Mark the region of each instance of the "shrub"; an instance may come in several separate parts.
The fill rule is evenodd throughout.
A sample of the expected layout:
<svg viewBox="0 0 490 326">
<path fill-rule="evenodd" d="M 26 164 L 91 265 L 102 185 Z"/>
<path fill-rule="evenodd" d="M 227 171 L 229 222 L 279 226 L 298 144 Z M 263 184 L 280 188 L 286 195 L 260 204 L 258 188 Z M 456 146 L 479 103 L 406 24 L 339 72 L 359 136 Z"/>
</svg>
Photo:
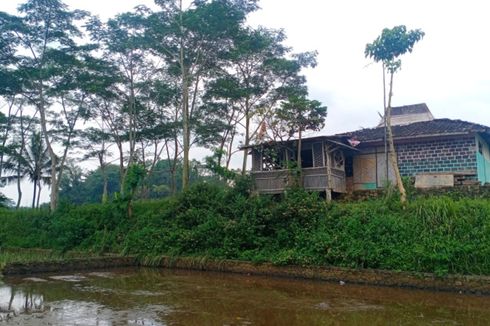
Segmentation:
<svg viewBox="0 0 490 326">
<path fill-rule="evenodd" d="M 450 273 L 475 274 L 490 274 L 490 202 L 486 199 L 453 198 L 444 196 L 418 197 L 405 208 L 401 207 L 398 200 L 384 198 L 353 202 L 328 204 L 317 195 L 295 189 L 282 196 L 252 196 L 245 185 L 237 180 L 234 189 L 207 183 L 196 184 L 174 198 L 148 201 L 135 201 L 133 215 L 130 219 L 126 213 L 126 206 L 121 202 L 75 206 L 63 206 L 53 214 L 43 210 L 2 211 L 0 218 L 0 245 L 7 247 L 38 247 L 65 251 L 74 249 L 92 252 L 119 252 L 144 256 L 173 255 L 200 256 L 245 260 L 257 262 L 269 261 L 278 264 L 317 265 L 330 265 L 357 268 L 373 268 L 436 273 L 441 276 Z"/>
</svg>

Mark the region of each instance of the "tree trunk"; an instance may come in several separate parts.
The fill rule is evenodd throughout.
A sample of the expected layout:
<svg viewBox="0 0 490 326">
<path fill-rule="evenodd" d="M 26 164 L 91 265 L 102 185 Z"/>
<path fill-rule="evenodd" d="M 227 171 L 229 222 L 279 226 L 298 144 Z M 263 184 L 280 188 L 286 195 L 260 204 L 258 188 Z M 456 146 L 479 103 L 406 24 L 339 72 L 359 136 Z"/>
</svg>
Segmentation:
<svg viewBox="0 0 490 326">
<path fill-rule="evenodd" d="M 297 158 L 298 180 L 298 183 L 299 187 L 303 188 L 304 187 L 303 182 L 302 161 L 302 157 L 301 155 L 302 147 L 302 131 L 300 127 L 299 130 L 298 139 Z"/>
<path fill-rule="evenodd" d="M 189 109 L 189 99 L 188 78 L 185 64 L 184 59 L 184 37 L 183 14 L 183 5 L 182 0 L 179 1 L 180 13 L 180 33 L 181 31 L 180 40 L 179 63 L 181 70 L 181 75 L 182 83 L 181 87 L 182 95 L 182 102 L 183 134 L 183 160 L 182 183 L 182 190 L 187 190 L 189 183 L 189 168 L 190 170 L 189 161 L 190 142 Z"/>
<path fill-rule="evenodd" d="M 37 180 L 34 180 L 33 183 L 33 190 L 32 203 L 31 207 L 34 209 L 35 207 L 36 201 L 37 195 L 36 197 L 37 191 L 37 184 L 38 186 Z"/>
<path fill-rule="evenodd" d="M 106 172 L 105 165 L 103 162 L 101 165 L 101 171 L 103 178 L 103 192 L 102 197 L 101 199 L 103 204 L 107 203 L 108 201 L 108 177 Z"/>
<path fill-rule="evenodd" d="M 40 182 L 38 182 L 38 192 L 37 197 L 36 208 L 39 208 L 40 203 L 40 199 L 42 187 Z"/>
<path fill-rule="evenodd" d="M 21 167 L 19 162 L 17 165 L 17 186 L 18 198 L 16 206 L 16 209 L 19 209 L 21 202 L 22 197 L 21 178 Z M 20 129 L 21 135 L 21 148 L 19 150 L 21 157 L 25 147 L 25 133 L 23 121 L 23 113 L 21 109 L 20 114 L 20 125 L 21 131 Z"/>
<path fill-rule="evenodd" d="M 0 146 L 0 167 L 2 167 L 4 162 L 4 153 L 5 146 L 9 137 L 9 133 L 11 129 L 12 121 L 12 109 L 15 102 L 15 96 L 14 96 L 8 105 L 7 119 L 7 123 L 4 127 L 2 138 L 2 143 Z M 3 169 L 0 168 L 0 178 L 2 175 Z M 20 110 L 18 108 L 17 112 Z"/>
<path fill-rule="evenodd" d="M 47 121 L 46 117 L 44 95 L 42 81 L 39 86 L 40 103 L 38 107 L 40 115 L 41 128 L 45 141 L 47 147 L 51 162 L 51 183 L 50 204 L 50 208 L 52 212 L 56 209 L 58 202 L 58 194 L 57 170 L 57 157 L 51 145 L 47 129 Z"/>
<path fill-rule="evenodd" d="M 389 187 L 389 166 L 388 151 L 387 130 L 387 118 L 386 120 L 387 115 L 386 94 L 386 72 L 385 65 L 383 62 L 382 66 L 383 76 L 382 80 L 383 82 L 383 103 L 384 131 L 384 149 L 385 171 L 385 187 Z"/>
<path fill-rule="evenodd" d="M 17 172 L 17 187 L 18 197 L 16 205 L 16 209 L 19 209 L 21 203 L 22 195 L 21 180 L 20 165 L 18 165 Z"/>
<path fill-rule="evenodd" d="M 217 165 L 220 166 L 221 166 L 222 161 L 224 152 L 225 144 L 226 140 L 228 135 L 226 131 L 222 138 L 220 144 L 218 148 L 218 160 Z"/>
<path fill-rule="evenodd" d="M 176 137 L 174 140 L 174 147 L 175 145 L 173 159 L 171 158 L 168 143 L 165 144 L 166 147 L 167 157 L 168 166 L 170 174 L 170 191 L 171 195 L 175 195 L 176 193 L 176 176 L 175 174 L 177 161 L 178 153 L 178 141 Z"/>
<path fill-rule="evenodd" d="M 122 144 L 118 139 L 116 143 L 116 144 L 118 148 L 119 156 L 119 191 L 121 195 L 124 195 L 124 190 L 123 186 L 125 177 L 124 156 L 123 147 L 122 149 Z"/>
<path fill-rule="evenodd" d="M 125 185 L 130 166 L 132 165 L 135 160 L 135 148 L 136 144 L 135 133 L 135 99 L 133 70 L 132 63 L 129 69 L 130 79 L 130 87 L 129 110 L 129 130 L 128 134 L 129 150 L 128 160 L 126 169 L 123 169 L 123 176 L 120 181 L 121 181 L 121 194 L 125 196 L 127 195 L 125 192 Z M 124 164 L 122 162 L 122 167 Z"/>
<path fill-rule="evenodd" d="M 232 155 L 233 155 L 233 145 L 235 137 L 235 132 L 233 132 L 231 136 L 230 142 L 227 151 L 227 156 L 226 165 L 226 169 L 229 169 L 230 164 Z"/>
<path fill-rule="evenodd" d="M 104 172 L 103 177 L 103 186 L 102 203 L 104 204 L 108 202 L 108 179 L 106 174 Z"/>
<path fill-rule="evenodd" d="M 245 117 L 245 130 L 244 147 L 245 147 L 249 146 L 250 142 L 250 118 L 248 108 L 248 100 L 247 98 Z M 244 154 L 242 168 L 242 175 L 244 176 L 246 173 L 248 157 L 248 148 L 244 148 L 243 153 Z"/>
<path fill-rule="evenodd" d="M 189 183 L 189 179 L 190 171 L 189 173 L 190 166 L 189 162 L 190 142 L 189 114 L 188 109 L 188 92 L 187 83 L 183 81 L 183 159 L 182 182 L 182 190 L 187 190 Z"/>
<path fill-rule="evenodd" d="M 106 165 L 104 161 L 105 145 L 105 141 L 103 141 L 102 144 L 102 148 L 100 152 L 98 154 L 99 163 L 101 172 L 103 179 L 103 192 L 101 200 L 103 204 L 108 202 L 108 177 L 106 171 Z"/>
<path fill-rule="evenodd" d="M 231 154 L 231 150 L 230 145 L 233 141 L 234 131 L 234 127 L 232 127 L 235 112 L 233 111 L 228 120 L 227 119 L 227 124 L 228 128 L 227 129 L 222 136 L 221 143 L 220 141 L 219 152 L 220 154 L 218 164 L 220 167 L 221 165 L 224 152 L 226 157 L 225 164 L 227 170 L 228 168 L 229 163 L 229 158 Z M 230 136 L 230 141 L 227 145 L 226 142 Z M 226 151 L 225 149 L 226 146 Z"/>
<path fill-rule="evenodd" d="M 406 191 L 404 187 L 397 163 L 397 154 L 395 149 L 392 130 L 391 125 L 391 102 L 392 98 L 393 78 L 393 71 L 390 74 L 390 85 L 388 97 L 388 102 L 386 110 L 386 117 L 385 117 L 387 125 L 388 140 L 390 153 L 390 158 L 392 166 L 394 171 L 399 192 L 400 192 L 400 200 L 402 204 L 406 204 L 407 200 Z"/>
</svg>

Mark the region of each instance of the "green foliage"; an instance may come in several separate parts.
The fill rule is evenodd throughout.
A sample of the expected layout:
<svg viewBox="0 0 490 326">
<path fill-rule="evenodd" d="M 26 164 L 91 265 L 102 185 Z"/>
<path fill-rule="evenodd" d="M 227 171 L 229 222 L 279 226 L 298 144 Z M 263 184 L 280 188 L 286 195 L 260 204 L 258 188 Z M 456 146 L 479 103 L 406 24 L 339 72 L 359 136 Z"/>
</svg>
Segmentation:
<svg viewBox="0 0 490 326">
<path fill-rule="evenodd" d="M 75 204 L 100 203 L 103 193 L 104 173 L 107 178 L 108 184 L 108 198 L 114 198 L 116 193 L 119 192 L 120 170 L 118 165 L 109 164 L 105 167 L 104 172 L 99 168 L 83 174 L 80 169 L 73 168 L 65 172 L 61 181 L 60 192 L 60 197 L 61 201 Z M 147 191 L 146 198 L 162 198 L 172 195 L 171 189 L 173 161 L 165 160 L 159 160 L 155 165 L 154 169 L 150 175 L 146 174 L 141 184 Z M 191 161 L 190 182 L 194 183 L 205 178 L 200 173 L 197 161 Z M 181 191 L 182 170 L 182 166 L 180 162 L 176 162 L 175 167 L 175 181 L 176 192 Z M 141 197 L 137 192 L 136 197 Z"/>
<path fill-rule="evenodd" d="M 80 169 L 72 168 L 64 173 L 60 186 L 60 201 L 74 204 L 95 203 L 101 202 L 103 194 L 104 173 L 107 178 L 108 184 L 108 197 L 112 198 L 116 192 L 118 192 L 120 187 L 119 182 L 119 166 L 110 164 L 105 167 L 104 172 L 99 168 L 95 170 L 91 171 L 84 175 Z"/>
<path fill-rule="evenodd" d="M 52 216 L 46 211 L 23 210 L 2 212 L 0 227 L 0 242 L 5 247 L 33 247 L 55 249 L 60 251 L 79 250 L 86 252 L 117 252 L 149 257 L 162 255 L 206 257 L 286 264 L 325 266 L 329 265 L 353 268 L 368 268 L 436 273 L 441 276 L 451 273 L 490 275 L 490 202 L 486 199 L 453 199 L 442 196 L 432 196 L 428 198 L 416 198 L 404 209 L 397 200 L 376 199 L 359 202 L 329 204 L 315 193 L 311 194 L 299 189 L 292 189 L 281 197 L 255 196 L 250 195 L 249 179 L 237 179 L 234 187 L 229 188 L 210 183 L 197 183 L 176 197 L 160 200 L 134 202 L 133 217 L 127 218 L 125 204 L 115 203 L 60 207 Z"/>
<path fill-rule="evenodd" d="M 128 167 L 128 169 L 127 174 L 123 188 L 124 190 L 124 194 L 132 198 L 136 190 L 143 180 L 146 174 L 146 170 L 145 170 L 144 166 L 143 166 L 139 164 L 133 164 Z"/>
<path fill-rule="evenodd" d="M 424 37 L 425 33 L 419 29 L 407 31 L 406 26 L 400 25 L 401 26 L 396 26 L 391 29 L 385 28 L 380 35 L 371 43 L 367 44 L 365 50 L 365 56 L 374 59 L 375 62 L 382 62 L 387 69 L 392 73 L 396 72 L 401 66 L 401 62 L 398 58 L 402 55 L 408 52 L 411 53 L 414 45 Z"/>
<path fill-rule="evenodd" d="M 21 209 L 17 210 L 4 210 L 0 211 L 0 246 L 5 247 L 38 248 L 50 248 L 51 244 L 49 234 L 49 230 L 51 223 L 49 216 L 49 211 L 43 209 L 39 210 L 25 209 Z"/>
<path fill-rule="evenodd" d="M 296 133 L 309 130 L 314 131 L 321 130 L 324 126 L 327 113 L 327 107 L 322 105 L 319 101 L 307 99 L 304 95 L 289 96 L 288 101 L 282 103 L 281 107 L 276 112 L 276 117 L 281 123 L 281 129 L 283 129 L 283 133 L 287 134 L 291 137 Z"/>
<path fill-rule="evenodd" d="M 20 146 L 12 150 L 7 160 L 4 164 L 3 169 L 10 174 L 6 176 L 0 176 L 0 183 L 13 183 L 19 180 L 27 179 L 32 182 L 34 188 L 32 202 L 32 208 L 36 207 L 36 197 L 37 191 L 41 189 L 41 184 L 46 185 L 51 184 L 51 161 L 49 157 L 47 149 L 40 133 L 34 130 L 30 136 L 28 144 L 24 147 Z"/>
<path fill-rule="evenodd" d="M 0 210 L 9 207 L 14 206 L 14 204 L 12 200 L 7 197 L 2 193 L 0 191 Z"/>
<path fill-rule="evenodd" d="M 208 156 L 205 158 L 206 164 L 205 166 L 211 173 L 219 178 L 221 178 L 225 181 L 233 180 L 237 177 L 236 173 L 222 166 L 220 162 L 222 158 L 225 153 L 223 150 L 215 150 L 212 156 Z"/>
</svg>

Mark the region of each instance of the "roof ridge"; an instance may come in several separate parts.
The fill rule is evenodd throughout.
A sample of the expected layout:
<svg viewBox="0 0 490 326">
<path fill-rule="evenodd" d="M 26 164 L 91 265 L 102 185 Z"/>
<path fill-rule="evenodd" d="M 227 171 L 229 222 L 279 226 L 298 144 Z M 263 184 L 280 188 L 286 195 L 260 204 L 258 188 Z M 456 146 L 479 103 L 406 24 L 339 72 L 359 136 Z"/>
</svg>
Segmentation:
<svg viewBox="0 0 490 326">
<path fill-rule="evenodd" d="M 431 135 L 444 133 L 448 133 L 452 129 L 467 133 L 472 132 L 481 132 L 490 133 L 490 127 L 480 124 L 458 119 L 441 118 L 428 121 L 421 121 L 403 125 L 396 125 L 392 126 L 393 133 L 413 135 Z M 338 137 L 343 137 L 362 136 L 359 134 L 369 135 L 373 137 L 374 133 L 378 133 L 384 129 L 384 125 L 379 127 L 363 128 L 357 130 L 331 135 Z M 400 135 L 394 135 L 395 137 L 400 137 Z M 424 128 L 425 124 L 429 127 Z"/>
</svg>

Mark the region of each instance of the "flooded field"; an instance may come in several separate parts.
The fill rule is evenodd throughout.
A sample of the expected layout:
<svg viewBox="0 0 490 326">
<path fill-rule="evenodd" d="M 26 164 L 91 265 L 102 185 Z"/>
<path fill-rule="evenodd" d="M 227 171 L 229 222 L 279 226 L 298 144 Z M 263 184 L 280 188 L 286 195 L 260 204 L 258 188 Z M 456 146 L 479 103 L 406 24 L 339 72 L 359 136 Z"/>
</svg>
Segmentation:
<svg viewBox="0 0 490 326">
<path fill-rule="evenodd" d="M 32 277 L 9 277 L 0 281 L 0 323 L 8 325 L 386 325 L 490 325 L 490 297 L 363 286 L 334 284 L 321 282 L 199 272 L 132 268 L 115 270 L 66 274 L 45 274 Z"/>
</svg>

